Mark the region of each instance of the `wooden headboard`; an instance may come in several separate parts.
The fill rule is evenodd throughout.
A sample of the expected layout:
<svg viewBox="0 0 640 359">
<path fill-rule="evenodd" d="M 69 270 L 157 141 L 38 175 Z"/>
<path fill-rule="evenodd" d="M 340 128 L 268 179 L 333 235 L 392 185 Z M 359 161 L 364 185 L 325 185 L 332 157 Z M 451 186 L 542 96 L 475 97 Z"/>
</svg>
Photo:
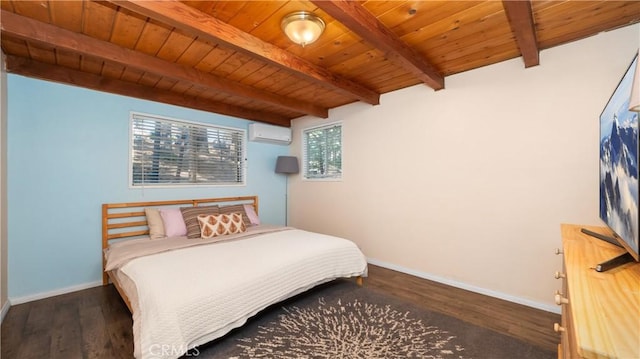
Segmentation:
<svg viewBox="0 0 640 359">
<path fill-rule="evenodd" d="M 133 237 L 141 237 L 149 234 L 149 230 L 144 209 L 147 208 L 171 206 L 191 206 L 196 207 L 201 204 L 209 204 L 214 203 L 227 205 L 236 204 L 251 204 L 258 214 L 258 196 L 242 196 L 240 197 L 210 198 L 182 200 L 156 201 L 123 203 L 110 203 L 102 205 L 102 250 L 108 247 L 111 240 L 120 240 Z M 103 283 L 108 283 L 108 278 L 107 273 L 103 272 Z M 103 269 L 106 267 L 105 258 L 103 252 Z"/>
</svg>

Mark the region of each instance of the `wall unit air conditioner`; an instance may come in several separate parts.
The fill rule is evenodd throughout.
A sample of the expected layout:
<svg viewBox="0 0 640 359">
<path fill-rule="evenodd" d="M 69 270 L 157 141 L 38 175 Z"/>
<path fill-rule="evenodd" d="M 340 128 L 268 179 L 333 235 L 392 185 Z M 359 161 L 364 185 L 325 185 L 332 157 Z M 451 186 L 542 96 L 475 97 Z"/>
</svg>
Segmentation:
<svg viewBox="0 0 640 359">
<path fill-rule="evenodd" d="M 287 145 L 291 143 L 292 134 L 290 128 L 277 126 L 268 125 L 260 123 L 253 123 L 249 125 L 249 141 L 268 143 L 282 145 Z"/>
</svg>

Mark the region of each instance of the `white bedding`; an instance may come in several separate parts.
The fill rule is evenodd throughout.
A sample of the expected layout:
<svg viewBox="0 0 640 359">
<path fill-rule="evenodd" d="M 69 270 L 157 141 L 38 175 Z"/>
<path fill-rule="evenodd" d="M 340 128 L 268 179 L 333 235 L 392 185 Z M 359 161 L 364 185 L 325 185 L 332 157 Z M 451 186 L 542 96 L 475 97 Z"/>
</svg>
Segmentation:
<svg viewBox="0 0 640 359">
<path fill-rule="evenodd" d="M 244 324 L 248 318 L 270 305 L 276 303 L 324 282 L 341 277 L 366 276 L 367 266 L 365 257 L 353 242 L 341 238 L 294 229 L 290 229 L 250 236 L 240 239 L 167 251 L 130 260 L 117 269 L 119 277 L 125 277 L 123 288 L 132 303 L 134 326 L 134 354 L 136 358 L 177 358 L 189 349 L 222 336 L 231 330 Z"/>
</svg>

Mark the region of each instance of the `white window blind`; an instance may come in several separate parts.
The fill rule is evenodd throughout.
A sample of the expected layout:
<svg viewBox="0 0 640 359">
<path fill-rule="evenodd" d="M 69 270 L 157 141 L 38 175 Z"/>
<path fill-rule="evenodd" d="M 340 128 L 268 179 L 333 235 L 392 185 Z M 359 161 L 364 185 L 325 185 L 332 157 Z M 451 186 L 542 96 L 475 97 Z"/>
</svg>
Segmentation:
<svg viewBox="0 0 640 359">
<path fill-rule="evenodd" d="M 137 113 L 131 113 L 131 177 L 130 182 L 132 186 L 228 185 L 233 184 L 240 185 L 245 183 L 245 130 L 222 127 L 212 125 L 182 121 Z"/>
<path fill-rule="evenodd" d="M 341 179 L 342 175 L 342 123 L 334 123 L 324 126 L 311 128 L 303 130 L 303 154 L 304 176 L 307 179 Z"/>
</svg>

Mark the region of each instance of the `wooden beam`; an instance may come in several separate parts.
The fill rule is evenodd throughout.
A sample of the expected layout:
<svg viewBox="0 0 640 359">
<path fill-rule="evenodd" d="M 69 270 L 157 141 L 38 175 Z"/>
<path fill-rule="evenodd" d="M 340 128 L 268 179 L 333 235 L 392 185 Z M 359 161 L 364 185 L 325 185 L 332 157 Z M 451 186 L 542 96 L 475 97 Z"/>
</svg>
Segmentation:
<svg viewBox="0 0 640 359">
<path fill-rule="evenodd" d="M 511 28 L 514 35 L 524 61 L 526 68 L 539 65 L 539 50 L 530 0 L 503 0 L 503 6 Z"/>
<path fill-rule="evenodd" d="M 258 57 L 267 62 L 275 65 L 304 78 L 328 87 L 339 90 L 364 102 L 375 105 L 379 104 L 380 94 L 362 85 L 335 74 L 326 69 L 240 30 L 205 13 L 178 1 L 116 0 L 107 0 L 134 12 L 164 23 L 215 43 L 220 43 L 253 57 Z"/>
<path fill-rule="evenodd" d="M 388 59 L 401 66 L 435 90 L 444 89 L 444 78 L 429 61 L 406 44 L 394 33 L 383 24 L 372 14 L 356 1 L 344 0 L 311 0 L 316 6 L 324 11 L 369 43 L 384 52 Z"/>
<path fill-rule="evenodd" d="M 317 105 L 300 101 L 296 99 L 280 96 L 200 71 L 194 68 L 171 62 L 133 50 L 121 47 L 112 43 L 100 40 L 28 18 L 4 10 L 0 10 L 1 23 L 0 28 L 3 34 L 8 34 L 29 41 L 34 41 L 50 47 L 54 47 L 116 63 L 150 73 L 180 81 L 185 81 L 191 84 L 203 86 L 235 96 L 251 99 L 303 114 L 308 114 L 323 118 L 328 118 L 328 109 Z"/>
<path fill-rule="evenodd" d="M 249 110 L 230 105 L 208 101 L 186 96 L 167 90 L 150 89 L 145 86 L 116 79 L 112 79 L 55 65 L 48 64 L 10 55 L 6 59 L 6 66 L 9 73 L 17 74 L 61 83 L 74 85 L 100 91 L 174 105 L 206 111 L 241 118 L 283 126 L 290 127 L 290 119 L 269 113 Z"/>
</svg>

